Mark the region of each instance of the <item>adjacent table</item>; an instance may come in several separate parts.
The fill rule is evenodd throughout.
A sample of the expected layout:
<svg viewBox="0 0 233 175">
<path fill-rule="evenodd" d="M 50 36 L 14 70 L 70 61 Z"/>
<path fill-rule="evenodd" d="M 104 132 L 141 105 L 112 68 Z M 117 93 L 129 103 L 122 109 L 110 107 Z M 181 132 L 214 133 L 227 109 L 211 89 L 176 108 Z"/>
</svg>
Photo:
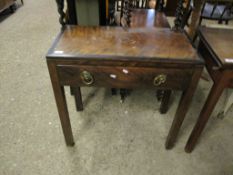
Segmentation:
<svg viewBox="0 0 233 175">
<path fill-rule="evenodd" d="M 196 124 L 190 136 L 186 146 L 186 152 L 191 152 L 194 148 L 198 139 L 206 124 L 218 100 L 222 93 L 225 88 L 233 88 L 233 29 L 225 29 L 207 28 L 203 27 L 205 28 L 201 28 L 199 32 L 200 40 L 198 48 L 198 52 L 202 55 L 206 63 L 206 67 L 214 83 L 211 89 L 207 99 L 202 109 Z"/>
<path fill-rule="evenodd" d="M 191 101 L 204 65 L 202 60 L 198 56 L 186 37 L 183 33 L 174 32 L 167 28 L 130 28 L 126 30 L 120 27 L 92 27 L 66 26 L 56 39 L 53 45 L 47 55 L 47 62 L 56 101 L 63 131 L 67 145 L 73 145 L 74 143 L 69 116 L 64 91 L 64 86 L 70 86 L 74 87 L 78 111 L 83 109 L 80 87 L 90 87 L 94 86 L 99 87 L 122 88 L 131 89 L 138 88 L 167 89 L 183 91 L 174 119 L 167 138 L 166 145 L 167 149 L 172 148 Z"/>
</svg>

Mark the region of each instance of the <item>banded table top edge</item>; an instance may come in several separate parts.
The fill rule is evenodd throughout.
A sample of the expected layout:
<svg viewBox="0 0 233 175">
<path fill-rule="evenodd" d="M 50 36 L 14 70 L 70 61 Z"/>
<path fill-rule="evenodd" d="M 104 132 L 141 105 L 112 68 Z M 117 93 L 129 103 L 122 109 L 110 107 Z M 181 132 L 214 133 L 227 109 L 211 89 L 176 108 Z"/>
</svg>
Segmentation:
<svg viewBox="0 0 233 175">
<path fill-rule="evenodd" d="M 121 27 L 85 27 L 68 25 L 59 33 L 48 52 L 46 58 L 49 59 L 67 59 L 65 58 L 74 59 L 92 59 L 96 60 L 100 59 L 107 60 L 111 57 L 111 60 L 120 60 L 125 61 L 129 60 L 142 61 L 155 61 L 166 62 L 170 61 L 196 64 L 203 64 L 203 60 L 198 55 L 196 51 L 192 46 L 189 41 L 183 33 L 174 32 L 167 28 L 134 28 L 125 30 Z M 97 38 L 101 41 L 96 41 Z M 79 51 L 83 51 L 83 53 Z"/>
<path fill-rule="evenodd" d="M 221 68 L 233 68 L 233 29 L 213 28 L 204 27 L 200 27 L 198 31 L 198 33 L 201 39 L 204 43 L 207 48 L 212 55 L 212 56 Z"/>
</svg>

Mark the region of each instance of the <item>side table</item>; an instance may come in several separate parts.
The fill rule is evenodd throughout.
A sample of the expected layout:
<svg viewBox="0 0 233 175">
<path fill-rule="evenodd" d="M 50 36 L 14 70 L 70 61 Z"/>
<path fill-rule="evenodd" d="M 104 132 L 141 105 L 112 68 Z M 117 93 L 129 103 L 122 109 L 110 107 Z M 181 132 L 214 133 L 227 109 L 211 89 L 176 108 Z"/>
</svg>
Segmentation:
<svg viewBox="0 0 233 175">
<path fill-rule="evenodd" d="M 169 149 L 173 147 L 180 128 L 188 109 L 202 71 L 204 65 L 203 60 L 200 59 L 184 34 L 179 32 L 174 32 L 166 28 L 130 28 L 126 30 L 120 27 L 94 27 L 66 26 L 56 39 L 46 57 L 55 97 L 63 131 L 67 145 L 73 145 L 74 143 L 64 91 L 64 86 L 70 86 L 75 87 L 75 94 L 78 110 L 83 110 L 80 87 L 107 87 L 131 89 L 137 88 L 179 90 L 183 91 L 175 116 L 166 141 L 166 148 Z"/>
<path fill-rule="evenodd" d="M 198 139 L 202 132 L 218 100 L 222 93 L 225 88 L 233 88 L 233 30 L 229 29 L 224 29 L 208 28 L 202 27 L 199 31 L 200 40 L 198 48 L 198 52 L 202 55 L 206 63 L 206 67 L 214 83 L 210 91 L 207 99 L 202 109 L 196 124 L 189 138 L 185 148 L 186 152 L 192 152 L 196 144 Z"/>
</svg>

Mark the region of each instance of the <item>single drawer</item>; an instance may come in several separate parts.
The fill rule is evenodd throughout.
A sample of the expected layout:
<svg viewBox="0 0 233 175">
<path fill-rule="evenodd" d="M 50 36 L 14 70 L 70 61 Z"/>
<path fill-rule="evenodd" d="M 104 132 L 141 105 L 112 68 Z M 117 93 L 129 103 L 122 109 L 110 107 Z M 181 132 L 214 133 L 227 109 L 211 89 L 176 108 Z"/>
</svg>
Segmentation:
<svg viewBox="0 0 233 175">
<path fill-rule="evenodd" d="M 181 89 L 185 89 L 187 85 L 192 77 L 192 70 L 188 69 L 161 68 L 134 67 L 122 67 L 104 66 L 68 65 L 58 65 L 57 68 L 59 76 L 60 82 L 62 85 L 85 86 L 93 86 L 106 87 L 123 88 L 154 87 L 164 88 Z"/>
</svg>

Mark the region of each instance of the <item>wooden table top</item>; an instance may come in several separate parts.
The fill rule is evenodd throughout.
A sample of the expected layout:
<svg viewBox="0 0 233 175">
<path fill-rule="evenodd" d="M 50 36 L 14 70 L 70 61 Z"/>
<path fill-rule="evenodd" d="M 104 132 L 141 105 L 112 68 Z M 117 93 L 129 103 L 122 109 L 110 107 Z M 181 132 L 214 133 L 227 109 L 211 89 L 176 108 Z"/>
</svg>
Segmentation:
<svg viewBox="0 0 233 175">
<path fill-rule="evenodd" d="M 233 68 L 233 30 L 231 29 L 210 28 L 202 27 L 199 32 L 201 37 L 209 48 L 217 61 L 224 67 L 229 67 Z"/>
<path fill-rule="evenodd" d="M 168 22 L 167 18 L 163 12 L 158 12 L 153 9 L 133 9 L 131 13 L 131 20 L 130 27 L 159 27 L 170 28 L 169 22 Z"/>
<path fill-rule="evenodd" d="M 189 42 L 185 35 L 181 33 L 171 31 L 170 29 L 164 28 L 130 28 L 125 30 L 121 27 L 92 27 L 70 26 L 66 26 L 66 27 L 57 38 L 48 53 L 46 58 L 57 58 L 55 59 L 63 58 L 83 59 L 110 60 L 129 60 L 151 61 L 155 60 L 173 62 L 180 62 L 202 64 L 203 62 L 197 55 L 196 51 Z"/>
</svg>

